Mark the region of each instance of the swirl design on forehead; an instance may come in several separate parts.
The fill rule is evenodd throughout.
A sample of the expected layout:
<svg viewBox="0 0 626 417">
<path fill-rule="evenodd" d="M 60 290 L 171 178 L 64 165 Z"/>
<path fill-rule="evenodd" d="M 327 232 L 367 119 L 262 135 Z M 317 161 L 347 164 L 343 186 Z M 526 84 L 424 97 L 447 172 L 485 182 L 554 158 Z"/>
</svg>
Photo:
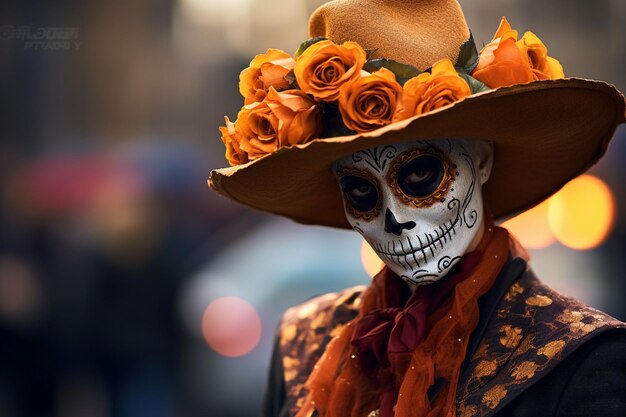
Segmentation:
<svg viewBox="0 0 626 417">
<path fill-rule="evenodd" d="M 383 147 L 376 147 L 363 150 L 352 154 L 352 162 L 357 163 L 363 161 L 369 165 L 373 169 L 377 172 L 382 174 L 386 167 L 388 161 L 392 159 L 397 153 L 397 148 L 392 145 L 387 145 Z"/>
<path fill-rule="evenodd" d="M 413 149 L 399 155 L 393 159 L 391 166 L 386 176 L 386 182 L 393 192 L 405 205 L 417 208 L 424 208 L 429 207 L 438 202 L 443 202 L 457 173 L 456 169 L 456 165 L 452 164 L 443 152 L 434 146 L 429 146 L 425 149 Z M 427 196 L 419 197 L 412 196 L 405 193 L 398 182 L 399 171 L 408 163 L 421 156 L 429 156 L 434 157 L 440 161 L 443 167 L 443 177 L 435 190 Z"/>
</svg>

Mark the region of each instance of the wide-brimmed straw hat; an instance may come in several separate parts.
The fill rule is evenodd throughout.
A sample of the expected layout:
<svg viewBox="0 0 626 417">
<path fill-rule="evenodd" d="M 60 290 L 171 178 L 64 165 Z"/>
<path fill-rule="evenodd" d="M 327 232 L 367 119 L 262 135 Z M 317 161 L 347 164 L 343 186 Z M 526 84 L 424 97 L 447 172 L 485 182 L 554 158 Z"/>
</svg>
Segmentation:
<svg viewBox="0 0 626 417">
<path fill-rule="evenodd" d="M 467 96 L 447 104 L 392 120 L 381 127 L 373 126 L 371 130 L 353 128 L 351 134 L 327 137 L 328 128 L 292 142 L 283 133 L 275 147 L 263 154 L 249 152 L 248 131 L 230 123 L 222 131 L 233 166 L 210 171 L 209 186 L 223 195 L 256 209 L 288 217 L 298 222 L 344 228 L 350 227 L 345 217 L 340 189 L 332 171 L 333 161 L 358 151 L 406 141 L 448 139 L 488 140 L 494 143 L 494 163 L 490 179 L 484 186 L 484 201 L 497 219 L 529 209 L 557 191 L 568 181 L 587 170 L 603 155 L 617 126 L 626 121 L 624 96 L 612 86 L 603 82 L 571 78 L 550 79 L 546 66 L 560 70 L 558 62 L 542 54 L 543 63 L 537 63 L 531 50 L 528 57 L 533 79 L 507 86 L 491 85 L 490 75 L 483 77 L 471 62 L 473 41 L 457 0 L 337 0 L 324 5 L 313 14 L 310 21 L 310 40 L 296 55 L 306 57 L 308 47 L 325 38 L 337 45 L 346 42 L 362 46 L 372 62 L 392 70 L 399 81 L 405 68 L 429 69 L 443 59 L 450 59 L 460 73 L 466 72 L 477 78 L 487 79 L 488 91 L 471 77 L 464 76 L 473 91 Z M 501 27 L 495 38 L 481 53 L 479 66 L 496 58 L 492 65 L 508 65 L 508 61 L 499 64 L 498 44 L 511 35 L 510 27 Z M 293 80 L 293 70 L 284 76 L 289 88 L 297 88 L 302 79 Z M 345 101 L 346 88 L 340 98 L 330 97 L 329 102 Z M 247 109 L 261 105 L 246 97 Z M 504 70 L 506 76 L 517 76 L 514 68 Z M 280 88 L 271 87 L 266 96 L 276 95 Z M 318 119 L 308 117 L 323 122 L 330 112 L 322 112 Z M 350 132 L 344 127 L 333 132 Z M 238 137 L 242 143 L 230 143 Z M 256 98 L 264 101 L 265 93 Z M 503 68 L 494 68 L 498 75 Z M 538 39 L 531 34 L 526 39 Z M 398 73 L 396 63 L 402 64 Z"/>
</svg>

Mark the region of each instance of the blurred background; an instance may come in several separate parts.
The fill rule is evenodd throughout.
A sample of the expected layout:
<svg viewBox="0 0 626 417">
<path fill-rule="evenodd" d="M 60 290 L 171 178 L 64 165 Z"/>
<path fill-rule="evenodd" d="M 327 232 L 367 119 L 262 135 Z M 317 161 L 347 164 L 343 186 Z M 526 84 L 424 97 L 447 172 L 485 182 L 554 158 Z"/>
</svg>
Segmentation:
<svg viewBox="0 0 626 417">
<path fill-rule="evenodd" d="M 355 233 L 299 225 L 255 212 L 218 197 L 205 186 L 208 170 L 226 165 L 218 128 L 226 114 L 234 120 L 243 100 L 238 93 L 238 75 L 254 55 L 271 47 L 293 52 L 306 37 L 306 18 L 323 0 L 116 0 L 101 2 L 62 0 L 5 2 L 0 6 L 0 73 L 2 82 L 0 158 L 0 417 L 137 417 L 254 416 L 261 400 L 275 330 L 282 311 L 315 295 L 367 282 L 381 265 Z M 626 189 L 626 129 L 622 125 L 602 162 L 539 207 L 505 224 L 531 249 L 534 270 L 549 284 L 623 320 L 626 316 Z M 618 0 L 460 0 L 478 45 L 490 41 L 503 14 L 519 31 L 534 30 L 564 66 L 566 75 L 605 80 L 626 91 L 626 2 Z"/>
</svg>

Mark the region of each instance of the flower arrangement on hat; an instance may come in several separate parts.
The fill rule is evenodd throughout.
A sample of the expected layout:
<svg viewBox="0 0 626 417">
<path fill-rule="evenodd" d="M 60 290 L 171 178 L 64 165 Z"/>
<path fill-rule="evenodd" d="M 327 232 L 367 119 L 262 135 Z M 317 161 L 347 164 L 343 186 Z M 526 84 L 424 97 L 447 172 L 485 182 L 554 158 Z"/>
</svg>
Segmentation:
<svg viewBox="0 0 626 417">
<path fill-rule="evenodd" d="M 456 64 L 449 59 L 438 60 L 429 70 L 421 71 L 413 66 L 382 58 L 370 59 L 371 52 L 355 42 L 347 41 L 340 45 L 322 37 L 313 38 L 303 43 L 293 57 L 284 51 L 270 49 L 264 54 L 257 55 L 240 75 L 239 89 L 245 103 L 234 123 L 225 116 L 225 126 L 220 129 L 226 149 L 226 158 L 231 166 L 243 164 L 291 145 L 302 144 L 319 137 L 333 137 L 372 131 L 395 122 L 430 112 L 483 91 L 540 80 L 564 78 L 561 63 L 548 55 L 547 48 L 535 34 L 527 32 L 518 41 L 518 32 L 511 27 L 506 18 L 503 18 L 492 40 L 478 53 L 472 37 L 462 45 Z"/>
</svg>

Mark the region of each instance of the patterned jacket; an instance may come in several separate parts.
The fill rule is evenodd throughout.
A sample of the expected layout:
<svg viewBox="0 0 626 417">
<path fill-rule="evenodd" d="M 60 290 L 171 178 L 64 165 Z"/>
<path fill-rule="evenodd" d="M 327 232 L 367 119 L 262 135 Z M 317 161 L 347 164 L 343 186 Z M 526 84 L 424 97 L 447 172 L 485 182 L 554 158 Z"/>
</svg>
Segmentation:
<svg viewBox="0 0 626 417">
<path fill-rule="evenodd" d="M 603 313 L 553 291 L 538 280 L 521 259 L 514 259 L 505 265 L 492 289 L 480 299 L 480 320 L 470 339 L 457 390 L 457 417 L 486 416 L 626 416 L 626 325 Z M 342 326 L 356 316 L 364 287 L 357 287 L 315 298 L 286 312 L 279 329 L 263 412 L 265 417 L 294 416 L 306 395 L 305 382 L 330 339 L 338 333 Z"/>
</svg>

